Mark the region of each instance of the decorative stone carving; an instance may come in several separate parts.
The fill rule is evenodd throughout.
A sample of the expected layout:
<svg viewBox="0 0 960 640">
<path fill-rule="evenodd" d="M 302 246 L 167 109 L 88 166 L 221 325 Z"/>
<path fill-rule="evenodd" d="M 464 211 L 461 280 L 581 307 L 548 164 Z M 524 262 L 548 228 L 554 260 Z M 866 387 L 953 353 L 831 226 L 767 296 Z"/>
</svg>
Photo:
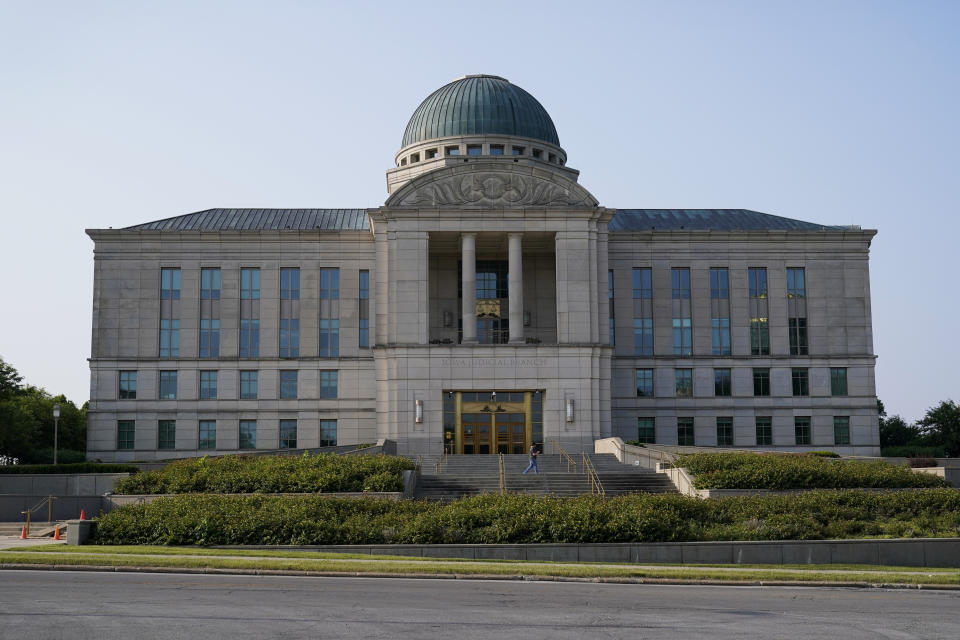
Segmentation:
<svg viewBox="0 0 960 640">
<path fill-rule="evenodd" d="M 566 188 L 560 184 L 533 176 L 504 172 L 478 172 L 469 174 L 449 175 L 419 187 L 402 197 L 399 206 L 470 206 L 494 208 L 539 206 L 546 207 L 594 206 L 582 192 Z"/>
</svg>

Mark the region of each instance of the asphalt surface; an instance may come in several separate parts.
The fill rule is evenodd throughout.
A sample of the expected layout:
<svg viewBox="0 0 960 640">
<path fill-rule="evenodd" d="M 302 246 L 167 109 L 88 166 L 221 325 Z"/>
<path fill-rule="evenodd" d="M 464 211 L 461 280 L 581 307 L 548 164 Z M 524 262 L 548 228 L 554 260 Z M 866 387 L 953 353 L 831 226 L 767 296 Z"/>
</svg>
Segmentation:
<svg viewBox="0 0 960 640">
<path fill-rule="evenodd" d="M 105 638 L 411 638 L 418 639 L 527 638 L 537 639 L 638 638 L 813 638 L 950 638 L 960 638 L 960 592 L 865 589 L 630 585 L 541 582 L 193 575 L 42 571 L 3 571 L 0 575 L 0 638 Z"/>
</svg>

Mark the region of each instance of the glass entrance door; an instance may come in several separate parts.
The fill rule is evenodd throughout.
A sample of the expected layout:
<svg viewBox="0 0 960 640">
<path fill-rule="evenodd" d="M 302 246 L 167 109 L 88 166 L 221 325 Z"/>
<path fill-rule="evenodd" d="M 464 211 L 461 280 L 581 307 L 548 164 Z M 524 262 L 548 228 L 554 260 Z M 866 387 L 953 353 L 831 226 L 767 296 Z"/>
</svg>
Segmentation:
<svg viewBox="0 0 960 640">
<path fill-rule="evenodd" d="M 462 425 L 462 453 L 467 454 L 491 454 L 491 449 L 490 437 L 491 433 L 491 414 L 481 413 L 465 413 L 461 415 Z"/>
<path fill-rule="evenodd" d="M 495 414 L 495 419 L 497 435 L 497 452 L 505 454 L 521 454 L 525 452 L 526 446 L 526 436 L 525 432 L 526 416 L 522 413 Z"/>
<path fill-rule="evenodd" d="M 543 432 L 543 391 L 498 390 L 492 391 L 465 391 L 443 390 L 443 435 L 444 451 L 453 454 L 524 454 L 533 442 L 542 446 Z"/>
</svg>

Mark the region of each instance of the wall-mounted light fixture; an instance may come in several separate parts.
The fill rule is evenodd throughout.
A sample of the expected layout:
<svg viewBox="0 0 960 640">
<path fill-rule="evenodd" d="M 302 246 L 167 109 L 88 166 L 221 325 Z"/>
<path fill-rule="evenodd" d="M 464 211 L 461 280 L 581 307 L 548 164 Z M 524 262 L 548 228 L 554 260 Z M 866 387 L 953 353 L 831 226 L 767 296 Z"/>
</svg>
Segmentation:
<svg viewBox="0 0 960 640">
<path fill-rule="evenodd" d="M 575 404 L 574 399 L 570 398 L 566 400 L 566 422 L 574 422 L 575 416 Z"/>
<path fill-rule="evenodd" d="M 523 325 L 526 326 L 531 326 L 532 319 L 531 317 L 531 313 L 528 311 L 524 311 L 523 314 Z"/>
<path fill-rule="evenodd" d="M 453 315 L 451 311 L 448 310 L 443 312 L 443 324 L 446 329 L 452 327 Z"/>
<path fill-rule="evenodd" d="M 423 423 L 423 401 L 420 399 L 415 399 L 415 423 Z"/>
<path fill-rule="evenodd" d="M 496 391 L 492 391 L 491 394 L 491 400 L 492 402 L 496 402 L 497 398 L 496 393 Z"/>
</svg>

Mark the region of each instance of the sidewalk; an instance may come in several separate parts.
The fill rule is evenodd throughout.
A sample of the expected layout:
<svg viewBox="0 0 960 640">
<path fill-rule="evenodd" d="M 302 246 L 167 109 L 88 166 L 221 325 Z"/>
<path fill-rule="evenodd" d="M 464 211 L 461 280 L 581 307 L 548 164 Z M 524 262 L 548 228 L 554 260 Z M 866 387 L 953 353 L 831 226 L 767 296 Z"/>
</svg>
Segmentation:
<svg viewBox="0 0 960 640">
<path fill-rule="evenodd" d="M 61 535 L 64 539 L 56 541 L 49 537 L 21 539 L 19 536 L 0 536 L 0 550 L 10 550 L 19 548 L 53 544 L 66 544 L 65 535 L 63 529 Z"/>
</svg>

